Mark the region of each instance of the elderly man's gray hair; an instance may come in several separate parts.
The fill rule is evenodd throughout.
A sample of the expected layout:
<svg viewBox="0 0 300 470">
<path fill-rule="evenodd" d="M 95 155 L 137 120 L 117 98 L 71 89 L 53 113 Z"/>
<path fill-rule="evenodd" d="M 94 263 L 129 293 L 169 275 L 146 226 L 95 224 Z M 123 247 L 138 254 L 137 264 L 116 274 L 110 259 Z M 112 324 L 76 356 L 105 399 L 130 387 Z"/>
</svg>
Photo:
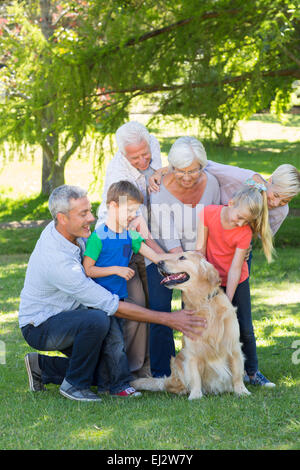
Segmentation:
<svg viewBox="0 0 300 470">
<path fill-rule="evenodd" d="M 150 135 L 146 127 L 140 123 L 135 121 L 131 121 L 124 124 L 117 129 L 116 134 L 116 140 L 118 147 L 122 154 L 125 154 L 125 147 L 128 145 L 137 145 L 145 142 L 150 146 Z"/>
<path fill-rule="evenodd" d="M 205 149 L 202 143 L 194 137 L 186 136 L 177 139 L 172 146 L 168 155 L 169 165 L 176 168 L 185 168 L 191 165 L 195 159 L 204 168 L 207 164 L 207 157 Z"/>
<path fill-rule="evenodd" d="M 67 185 L 63 185 L 54 189 L 50 195 L 48 204 L 51 215 L 55 222 L 57 222 L 57 214 L 61 212 L 65 214 L 70 210 L 71 203 L 71 199 L 79 199 L 87 196 L 87 191 L 81 188 L 76 186 Z"/>
</svg>

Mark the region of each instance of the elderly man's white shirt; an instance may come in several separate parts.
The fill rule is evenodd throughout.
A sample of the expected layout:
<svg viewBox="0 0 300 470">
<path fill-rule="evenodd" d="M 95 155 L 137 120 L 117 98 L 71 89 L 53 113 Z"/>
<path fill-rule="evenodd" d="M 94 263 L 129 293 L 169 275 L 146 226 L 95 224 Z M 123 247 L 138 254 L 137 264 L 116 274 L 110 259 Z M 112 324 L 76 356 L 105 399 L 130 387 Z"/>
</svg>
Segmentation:
<svg viewBox="0 0 300 470">
<path fill-rule="evenodd" d="M 145 175 L 131 165 L 127 158 L 119 151 L 118 151 L 107 166 L 106 175 L 102 197 L 102 201 L 99 207 L 97 215 L 98 217 L 96 227 L 105 221 L 107 211 L 106 202 L 107 192 L 111 184 L 124 180 L 128 181 L 135 185 L 144 195 L 145 201 L 147 196 L 147 184 Z M 151 157 L 150 168 L 154 171 L 162 167 L 159 141 L 152 135 L 150 135 L 150 145 Z"/>
</svg>

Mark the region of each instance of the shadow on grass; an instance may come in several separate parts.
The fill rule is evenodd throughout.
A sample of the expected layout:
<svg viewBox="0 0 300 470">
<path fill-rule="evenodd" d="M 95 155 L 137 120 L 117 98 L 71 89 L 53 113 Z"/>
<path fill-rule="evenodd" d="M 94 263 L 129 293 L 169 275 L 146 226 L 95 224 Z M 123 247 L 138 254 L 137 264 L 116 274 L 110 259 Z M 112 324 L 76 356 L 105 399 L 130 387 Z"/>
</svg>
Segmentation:
<svg viewBox="0 0 300 470">
<path fill-rule="evenodd" d="M 6 229 L 0 229 L 0 255 L 17 254 L 21 254 L 26 253 L 28 254 L 32 252 L 39 237 L 43 229 L 42 227 L 35 227 L 33 228 L 28 228 Z"/>
<path fill-rule="evenodd" d="M 1 197 L 0 202 L 0 222 L 4 222 L 32 220 L 47 219 L 51 219 L 50 213 L 48 209 L 48 196 L 41 195 L 31 198 L 26 197 L 15 199 L 5 198 Z"/>
<path fill-rule="evenodd" d="M 268 123 L 275 123 L 284 125 L 286 127 L 299 127 L 300 125 L 300 115 L 292 114 L 285 114 L 282 120 L 281 121 L 275 116 L 271 114 L 267 113 L 262 113 L 264 114 L 255 114 L 247 120 L 250 121 L 254 121 Z"/>
<path fill-rule="evenodd" d="M 297 327 L 292 319 L 296 319 L 299 314 L 299 303 L 287 303 L 272 305 L 260 302 L 261 296 L 253 294 L 251 298 L 253 306 L 252 311 L 253 315 L 253 319 L 255 322 L 259 322 L 260 335 L 266 338 L 276 335 L 283 329 L 289 339 L 289 333 L 297 333 L 299 339 L 300 337 L 300 323 Z"/>
</svg>

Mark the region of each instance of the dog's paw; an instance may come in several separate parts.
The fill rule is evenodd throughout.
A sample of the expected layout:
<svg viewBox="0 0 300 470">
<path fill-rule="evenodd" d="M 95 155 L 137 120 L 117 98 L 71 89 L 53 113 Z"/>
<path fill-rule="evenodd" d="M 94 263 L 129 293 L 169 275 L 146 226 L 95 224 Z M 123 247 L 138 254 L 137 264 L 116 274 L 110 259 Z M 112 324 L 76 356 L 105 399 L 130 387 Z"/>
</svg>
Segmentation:
<svg viewBox="0 0 300 470">
<path fill-rule="evenodd" d="M 240 385 L 234 387 L 234 393 L 238 396 L 244 396 L 251 395 L 251 394 L 245 386 L 244 384 L 240 384 Z"/>
<path fill-rule="evenodd" d="M 137 379 L 130 381 L 130 386 L 136 389 L 137 391 L 140 384 L 139 381 L 141 379 Z"/>
<path fill-rule="evenodd" d="M 201 389 L 200 391 L 198 390 L 192 390 L 188 398 L 188 400 L 201 399 L 203 395 Z"/>
</svg>

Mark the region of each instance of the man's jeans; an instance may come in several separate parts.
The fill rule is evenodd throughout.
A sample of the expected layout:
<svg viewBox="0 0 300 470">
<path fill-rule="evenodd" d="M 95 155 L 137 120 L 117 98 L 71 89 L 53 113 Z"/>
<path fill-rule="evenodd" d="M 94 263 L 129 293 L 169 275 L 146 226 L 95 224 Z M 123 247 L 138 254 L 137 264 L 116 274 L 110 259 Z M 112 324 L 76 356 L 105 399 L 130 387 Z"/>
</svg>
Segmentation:
<svg viewBox="0 0 300 470">
<path fill-rule="evenodd" d="M 111 392 L 116 393 L 127 387 L 130 378 L 128 370 L 123 371 L 124 362 L 121 363 L 121 370 L 116 370 L 117 361 L 116 356 L 122 349 L 111 349 L 107 352 L 105 340 L 110 329 L 111 319 L 106 313 L 100 310 L 84 308 L 60 313 L 51 317 L 39 326 L 27 325 L 21 329 L 25 339 L 30 346 L 40 351 L 59 351 L 69 357 L 39 355 L 39 364 L 42 371 L 42 379 L 43 383 L 61 384 L 65 378 L 72 385 L 80 389 L 88 388 L 92 385 L 102 385 L 103 381 L 107 383 L 106 370 L 114 372 L 113 376 L 116 383 L 111 383 Z M 105 357 L 105 363 L 101 360 Z"/>
</svg>

